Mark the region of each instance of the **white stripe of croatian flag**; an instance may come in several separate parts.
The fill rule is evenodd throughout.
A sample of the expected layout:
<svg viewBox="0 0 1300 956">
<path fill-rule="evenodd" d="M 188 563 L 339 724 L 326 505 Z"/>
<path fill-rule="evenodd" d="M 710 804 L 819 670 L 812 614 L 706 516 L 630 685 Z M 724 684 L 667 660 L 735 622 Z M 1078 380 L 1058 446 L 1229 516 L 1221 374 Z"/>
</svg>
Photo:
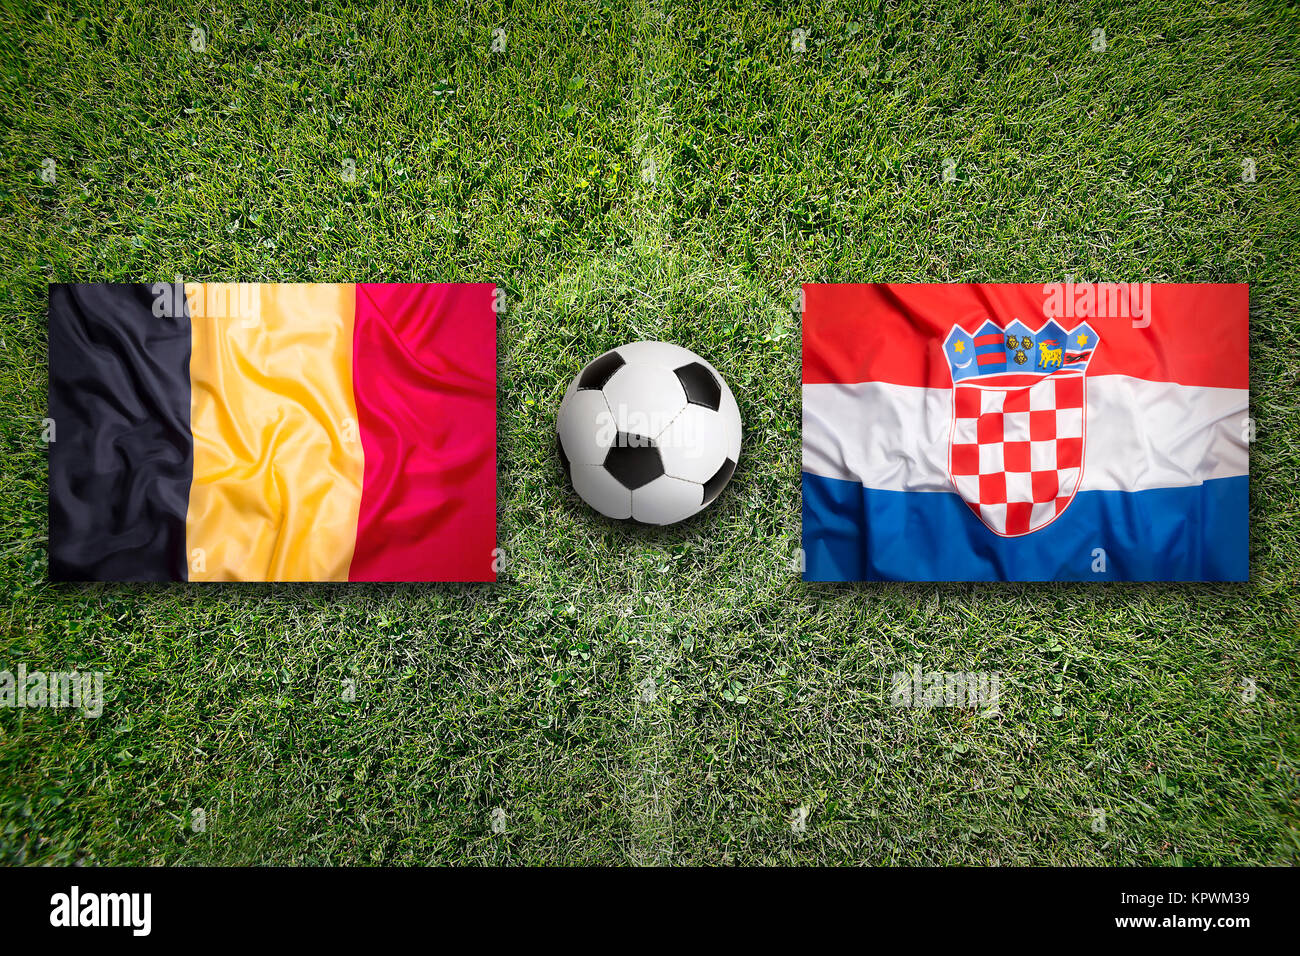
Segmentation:
<svg viewBox="0 0 1300 956">
<path fill-rule="evenodd" d="M 1248 291 L 1246 285 L 1156 285 L 1144 283 L 1064 283 L 1041 285 L 805 285 L 803 396 L 803 546 L 806 580 L 1108 580 L 1243 581 L 1248 579 Z"/>
</svg>

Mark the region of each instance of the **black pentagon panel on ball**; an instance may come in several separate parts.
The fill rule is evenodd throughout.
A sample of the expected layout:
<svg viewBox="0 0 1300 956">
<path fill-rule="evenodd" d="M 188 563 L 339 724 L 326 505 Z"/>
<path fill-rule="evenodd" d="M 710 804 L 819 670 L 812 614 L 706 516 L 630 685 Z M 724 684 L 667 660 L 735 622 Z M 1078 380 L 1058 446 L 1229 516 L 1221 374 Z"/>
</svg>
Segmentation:
<svg viewBox="0 0 1300 956">
<path fill-rule="evenodd" d="M 674 370 L 682 385 L 688 400 L 692 404 L 703 406 L 715 411 L 719 409 L 721 397 L 721 386 L 717 379 L 707 367 L 697 361 Z"/>
<path fill-rule="evenodd" d="M 578 386 L 579 389 L 599 390 L 603 388 L 616 371 L 626 363 L 622 357 L 617 351 L 611 351 L 591 362 L 582 373 Z"/>
<path fill-rule="evenodd" d="M 713 476 L 704 483 L 703 505 L 707 505 L 715 499 L 733 475 L 737 463 L 727 458 Z"/>
<path fill-rule="evenodd" d="M 604 463 L 605 469 L 626 488 L 634 490 L 647 484 L 665 473 L 659 450 L 650 439 L 637 435 L 619 433 L 614 444 L 607 453 Z"/>
</svg>

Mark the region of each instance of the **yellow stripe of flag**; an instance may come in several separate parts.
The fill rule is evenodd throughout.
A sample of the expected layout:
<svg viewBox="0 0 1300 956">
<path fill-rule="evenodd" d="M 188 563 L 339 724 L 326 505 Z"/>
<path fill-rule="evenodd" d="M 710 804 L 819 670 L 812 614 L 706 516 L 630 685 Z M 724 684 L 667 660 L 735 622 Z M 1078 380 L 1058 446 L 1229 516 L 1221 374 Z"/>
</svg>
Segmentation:
<svg viewBox="0 0 1300 956">
<path fill-rule="evenodd" d="M 364 473 L 364 460 L 352 383 L 355 286 L 351 284 L 186 284 L 192 331 L 190 370 L 194 464 L 186 526 L 190 581 L 273 580 L 347 580 L 354 549 Z"/>
</svg>

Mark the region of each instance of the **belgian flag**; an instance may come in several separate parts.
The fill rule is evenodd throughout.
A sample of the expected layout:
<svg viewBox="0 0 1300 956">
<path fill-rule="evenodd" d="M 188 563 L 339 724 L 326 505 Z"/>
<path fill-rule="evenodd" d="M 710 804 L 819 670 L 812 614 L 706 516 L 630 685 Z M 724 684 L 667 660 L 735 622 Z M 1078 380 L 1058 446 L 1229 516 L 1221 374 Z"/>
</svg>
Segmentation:
<svg viewBox="0 0 1300 956">
<path fill-rule="evenodd" d="M 485 284 L 56 284 L 49 288 L 49 574 L 56 581 L 494 581 L 496 490 L 496 333 L 493 285 Z"/>
</svg>

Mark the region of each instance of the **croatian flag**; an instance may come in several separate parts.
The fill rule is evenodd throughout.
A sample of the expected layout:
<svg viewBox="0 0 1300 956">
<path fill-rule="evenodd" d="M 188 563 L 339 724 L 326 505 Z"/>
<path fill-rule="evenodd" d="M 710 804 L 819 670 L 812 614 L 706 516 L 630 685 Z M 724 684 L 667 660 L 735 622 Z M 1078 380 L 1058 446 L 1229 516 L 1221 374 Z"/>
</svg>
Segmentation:
<svg viewBox="0 0 1300 956">
<path fill-rule="evenodd" d="M 1066 284 L 893 285 L 806 285 L 803 333 L 803 546 L 806 580 L 1176 580 L 1241 581 L 1248 580 L 1248 291 L 1246 285 Z"/>
</svg>

